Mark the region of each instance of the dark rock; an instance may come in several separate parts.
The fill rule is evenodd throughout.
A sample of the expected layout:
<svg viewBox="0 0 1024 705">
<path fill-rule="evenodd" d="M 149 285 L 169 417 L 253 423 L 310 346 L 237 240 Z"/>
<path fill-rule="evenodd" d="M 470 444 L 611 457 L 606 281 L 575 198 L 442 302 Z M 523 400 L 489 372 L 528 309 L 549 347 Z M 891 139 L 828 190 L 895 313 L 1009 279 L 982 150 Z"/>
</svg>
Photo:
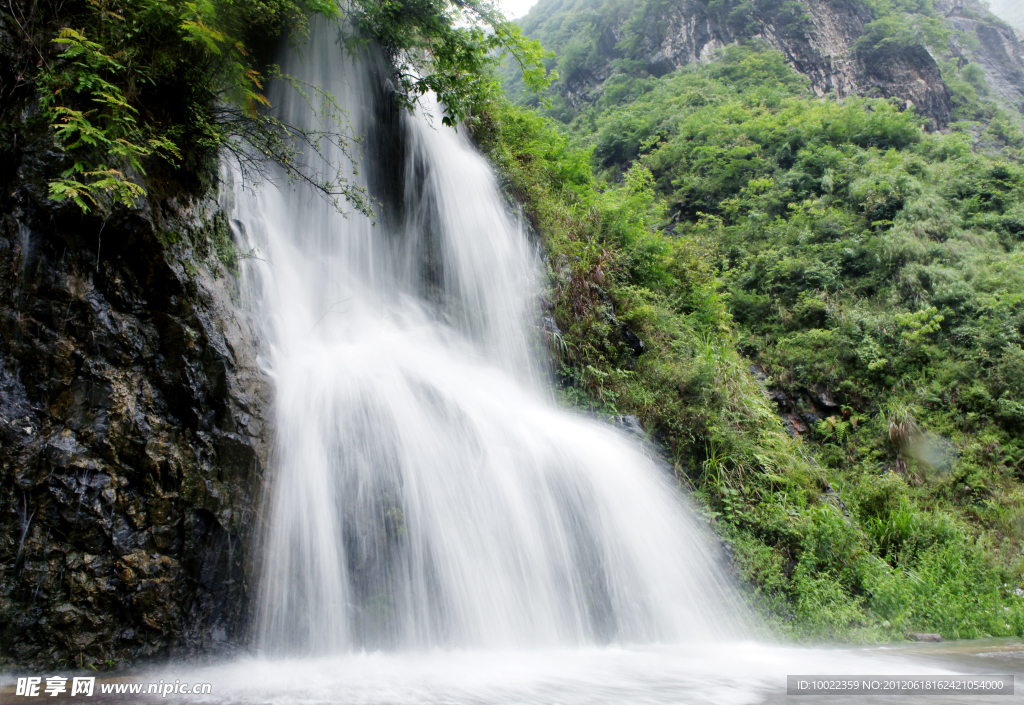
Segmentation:
<svg viewBox="0 0 1024 705">
<path fill-rule="evenodd" d="M 806 404 L 801 407 L 801 416 L 807 423 L 812 424 L 816 423 L 822 419 L 828 412 L 827 411 L 820 413 L 816 405 L 810 404 Z"/>
<path fill-rule="evenodd" d="M 560 337 L 562 333 L 553 315 L 547 314 L 541 317 L 541 321 L 542 329 L 546 336 L 556 336 Z"/>
<path fill-rule="evenodd" d="M 943 640 L 940 634 L 932 633 L 912 633 L 907 634 L 909 640 L 917 642 L 930 642 L 935 643 L 942 642 Z"/>
<path fill-rule="evenodd" d="M 823 419 L 838 415 L 840 405 L 826 387 L 820 387 L 810 390 L 801 388 L 787 389 L 775 385 L 758 365 L 756 371 L 752 365 L 751 370 L 766 387 L 765 391 L 769 398 L 774 402 L 785 429 L 791 436 L 798 437 L 810 432 L 811 425 Z"/>
<path fill-rule="evenodd" d="M 816 393 L 817 400 L 825 407 L 829 409 L 834 409 L 839 407 L 839 406 L 832 397 L 828 389 L 819 387 Z"/>
<path fill-rule="evenodd" d="M 230 302 L 237 285 L 204 241 L 218 207 L 211 202 L 153 202 L 143 211 L 111 215 L 105 224 L 46 199 L 42 161 L 27 159 L 17 168 L 11 188 L 0 193 L 0 566 L 0 667 L 49 668 L 60 662 L 121 663 L 228 648 L 243 639 L 250 602 L 251 533 L 269 445 L 263 411 L 268 406 L 269 388 L 256 364 L 255 336 Z"/>
<path fill-rule="evenodd" d="M 633 332 L 627 327 L 623 327 L 622 332 L 622 338 L 624 343 L 628 349 L 633 355 L 638 356 L 642 354 L 645 350 L 643 341 Z"/>
<path fill-rule="evenodd" d="M 784 412 L 781 414 L 784 426 L 790 435 L 796 437 L 801 436 L 809 431 L 809 427 L 804 423 L 799 414 L 792 412 Z"/>
<path fill-rule="evenodd" d="M 641 440 L 645 440 L 648 436 L 638 418 L 634 415 L 625 415 L 623 416 L 615 416 L 611 417 L 612 424 L 617 428 Z"/>
</svg>

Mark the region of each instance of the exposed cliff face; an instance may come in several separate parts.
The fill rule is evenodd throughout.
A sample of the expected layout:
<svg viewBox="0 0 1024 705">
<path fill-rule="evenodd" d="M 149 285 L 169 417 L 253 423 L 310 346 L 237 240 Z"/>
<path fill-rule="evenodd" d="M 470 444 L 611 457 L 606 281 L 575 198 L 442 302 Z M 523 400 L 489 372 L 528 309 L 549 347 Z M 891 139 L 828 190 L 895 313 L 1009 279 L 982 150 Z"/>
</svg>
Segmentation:
<svg viewBox="0 0 1024 705">
<path fill-rule="evenodd" d="M 230 302 L 234 284 L 223 263 L 234 266 L 227 221 L 213 204 L 162 203 L 159 207 L 103 222 L 45 200 L 35 155 L 17 152 L 19 167 L 5 190 L 0 226 L 0 665 L 110 664 L 157 655 L 215 652 L 243 634 L 250 588 L 247 577 L 258 496 L 268 452 L 268 386 L 256 367 L 253 330 Z"/>
<path fill-rule="evenodd" d="M 934 58 L 924 49 L 914 47 L 894 52 L 883 61 L 861 56 L 853 45 L 864 33 L 864 27 L 871 22 L 871 10 L 854 0 L 811 0 L 801 3 L 806 13 L 801 17 L 781 17 L 776 4 L 766 3 L 767 10 L 753 4 L 740 29 L 699 0 L 685 0 L 669 9 L 664 40 L 651 48 L 650 63 L 657 73 L 712 59 L 716 49 L 740 39 L 760 39 L 781 52 L 792 66 L 810 79 L 812 89 L 819 95 L 830 93 L 842 98 L 851 95 L 872 95 L 901 98 L 940 125 L 949 121 L 949 97 Z"/>
<path fill-rule="evenodd" d="M 649 73 L 658 76 L 688 64 L 710 61 L 721 46 L 741 40 L 761 40 L 780 51 L 794 68 L 808 77 L 817 95 L 831 94 L 841 98 L 853 95 L 896 98 L 930 118 L 932 129 L 943 126 L 951 120 L 951 98 L 934 57 L 921 46 L 889 48 L 882 57 L 860 51 L 854 46 L 874 18 L 869 8 L 856 0 L 809 0 L 799 3 L 764 0 L 757 2 L 709 2 L 705 0 L 671 0 L 666 3 L 637 4 L 637 9 L 603 17 L 606 26 L 595 49 L 602 61 L 584 71 L 563 77 L 563 90 L 571 105 L 596 99 L 613 60 L 626 56 L 643 61 Z M 529 34 L 532 25 L 529 15 L 523 24 Z"/>
<path fill-rule="evenodd" d="M 810 78 L 813 89 L 820 95 L 833 93 L 840 97 L 861 92 L 862 87 L 858 80 L 864 69 L 853 54 L 851 47 L 871 19 L 870 11 L 858 3 L 830 3 L 824 0 L 810 0 L 804 4 L 808 15 L 802 22 L 789 26 L 752 6 L 741 27 L 719 13 L 709 10 L 706 3 L 699 0 L 690 0 L 672 7 L 664 40 L 651 48 L 651 65 L 658 68 L 660 73 L 693 63 L 712 60 L 715 51 L 726 44 L 747 37 L 761 39 L 782 52 L 796 69 Z"/>
<path fill-rule="evenodd" d="M 961 63 L 974 63 L 983 69 L 986 79 L 999 101 L 1011 109 L 1024 114 L 1024 33 L 995 19 L 977 0 L 939 0 L 935 8 L 944 15 L 948 24 L 957 32 L 951 45 Z"/>
</svg>

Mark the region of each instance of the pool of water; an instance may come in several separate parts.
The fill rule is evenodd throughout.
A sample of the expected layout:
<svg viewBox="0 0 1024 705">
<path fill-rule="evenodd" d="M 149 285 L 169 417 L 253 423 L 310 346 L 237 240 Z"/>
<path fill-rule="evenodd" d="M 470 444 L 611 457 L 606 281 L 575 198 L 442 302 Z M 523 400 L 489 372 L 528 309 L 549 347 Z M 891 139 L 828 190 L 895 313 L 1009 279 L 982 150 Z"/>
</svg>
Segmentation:
<svg viewBox="0 0 1024 705">
<path fill-rule="evenodd" d="M 663 705 L 740 705 L 886 703 L 978 704 L 1024 703 L 1024 644 L 1018 639 L 988 639 L 930 644 L 905 644 L 857 648 L 803 648 L 750 642 L 734 643 L 509 651 L 442 651 L 411 653 L 363 653 L 332 657 L 274 660 L 246 658 L 208 666 L 169 665 L 112 679 L 98 679 L 94 696 L 85 702 L 145 702 L 265 705 L 315 705 L 332 703 L 351 705 Z M 1018 683 L 1016 696 L 966 694 L 892 695 L 786 695 L 787 675 L 920 675 L 941 674 L 1015 674 Z M 211 684 L 211 694 L 154 696 L 100 695 L 100 685 L 111 682 L 154 683 L 176 681 Z M 40 702 L 39 698 L 16 697 L 13 686 L 0 689 L 0 703 Z M 45 697 L 45 702 L 81 699 L 62 697 Z"/>
</svg>

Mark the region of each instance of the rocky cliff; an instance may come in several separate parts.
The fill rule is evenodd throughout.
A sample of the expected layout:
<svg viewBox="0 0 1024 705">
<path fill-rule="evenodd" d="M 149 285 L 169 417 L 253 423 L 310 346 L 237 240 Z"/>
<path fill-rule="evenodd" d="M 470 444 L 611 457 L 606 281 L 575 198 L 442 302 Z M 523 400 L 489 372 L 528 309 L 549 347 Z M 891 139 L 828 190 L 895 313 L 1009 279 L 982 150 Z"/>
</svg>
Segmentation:
<svg viewBox="0 0 1024 705">
<path fill-rule="evenodd" d="M 781 52 L 789 64 L 808 78 L 814 93 L 842 98 L 853 95 L 894 98 L 929 118 L 929 129 L 942 128 L 954 118 L 952 100 L 935 55 L 925 41 L 910 41 L 902 35 L 885 42 L 881 50 L 863 40 L 874 31 L 870 26 L 877 18 L 868 5 L 858 0 L 805 0 L 799 3 L 780 0 L 676 0 L 623 3 L 599 7 L 587 0 L 570 3 L 557 0 L 543 0 L 521 21 L 524 31 L 556 51 L 562 76 L 560 90 L 570 106 L 578 107 L 601 97 L 603 82 L 626 63 L 640 63 L 646 72 L 656 77 L 680 67 L 712 60 L 718 49 L 732 42 L 760 40 Z M 1017 110 L 1021 104 L 1021 73 L 1024 69 L 1023 45 L 1013 30 L 974 0 L 946 0 L 936 6 L 947 28 L 953 30 L 951 48 L 961 64 L 977 62 L 1002 100 Z M 595 38 L 591 47 L 581 48 L 579 36 L 588 32 Z M 587 58 L 576 61 L 565 58 L 574 52 Z"/>
<path fill-rule="evenodd" d="M 987 81 L 1000 103 L 1024 115 L 1024 33 L 1001 21 L 993 15 L 977 0 L 940 0 L 935 7 L 944 17 L 949 26 L 955 30 L 951 44 L 951 48 L 960 64 L 975 64 L 983 70 Z"/>
<path fill-rule="evenodd" d="M 6 145 L 7 170 L 0 212 L 0 665 L 104 667 L 152 656 L 217 651 L 242 637 L 248 608 L 251 533 L 268 450 L 267 385 L 256 366 L 253 330 L 231 300 L 238 286 L 228 269 L 238 269 L 226 216 L 212 202 L 163 200 L 143 209 L 103 221 L 47 200 L 40 163 L 47 158 L 45 145 L 14 141 Z"/>
<path fill-rule="evenodd" d="M 851 95 L 867 95 L 898 98 L 932 119 L 937 127 L 950 119 L 950 100 L 935 60 L 923 47 L 904 47 L 880 60 L 865 56 L 854 48 L 854 44 L 865 32 L 865 26 L 873 20 L 870 9 L 854 0 L 807 0 L 800 4 L 804 12 L 784 14 L 784 5 L 780 3 L 749 4 L 749 9 L 740 11 L 744 23 L 739 25 L 737 15 L 716 12 L 699 0 L 685 0 L 672 6 L 665 16 L 666 29 L 660 43 L 656 43 L 657 35 L 646 39 L 650 49 L 649 61 L 654 73 L 711 58 L 717 48 L 740 39 L 760 39 L 780 51 L 794 68 L 809 78 L 813 89 L 819 95 L 830 93 L 842 98 Z"/>
</svg>

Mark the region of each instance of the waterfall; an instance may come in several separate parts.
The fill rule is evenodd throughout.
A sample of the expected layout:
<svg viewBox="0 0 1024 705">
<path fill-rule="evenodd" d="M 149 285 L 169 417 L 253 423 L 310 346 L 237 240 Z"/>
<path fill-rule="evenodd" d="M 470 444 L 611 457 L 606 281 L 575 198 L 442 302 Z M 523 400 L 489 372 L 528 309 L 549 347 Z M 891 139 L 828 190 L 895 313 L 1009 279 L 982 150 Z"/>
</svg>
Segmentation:
<svg viewBox="0 0 1024 705">
<path fill-rule="evenodd" d="M 258 645 L 268 653 L 319 654 L 361 649 L 526 648 L 714 639 L 736 631 L 731 590 L 705 534 L 663 468 L 642 454 L 636 443 L 607 425 L 558 408 L 545 386 L 537 325 L 543 263 L 517 218 L 510 215 L 492 171 L 464 134 L 440 125 L 440 109 L 426 101 L 415 114 L 389 114 L 380 63 L 369 57 L 353 58 L 340 46 L 337 29 L 321 23 L 302 52 L 290 51 L 282 63 L 284 72 L 329 91 L 348 114 L 358 160 L 324 142 L 323 154 L 379 199 L 376 222 L 354 212 L 345 217 L 311 189 L 280 174 L 253 186 L 236 175 L 232 222 L 255 256 L 244 260 L 244 295 L 263 325 L 262 363 L 275 388 L 276 449 L 264 513 L 267 526 L 256 625 Z M 296 91 L 280 86 L 271 98 L 283 121 L 314 130 L 320 117 Z"/>
</svg>

